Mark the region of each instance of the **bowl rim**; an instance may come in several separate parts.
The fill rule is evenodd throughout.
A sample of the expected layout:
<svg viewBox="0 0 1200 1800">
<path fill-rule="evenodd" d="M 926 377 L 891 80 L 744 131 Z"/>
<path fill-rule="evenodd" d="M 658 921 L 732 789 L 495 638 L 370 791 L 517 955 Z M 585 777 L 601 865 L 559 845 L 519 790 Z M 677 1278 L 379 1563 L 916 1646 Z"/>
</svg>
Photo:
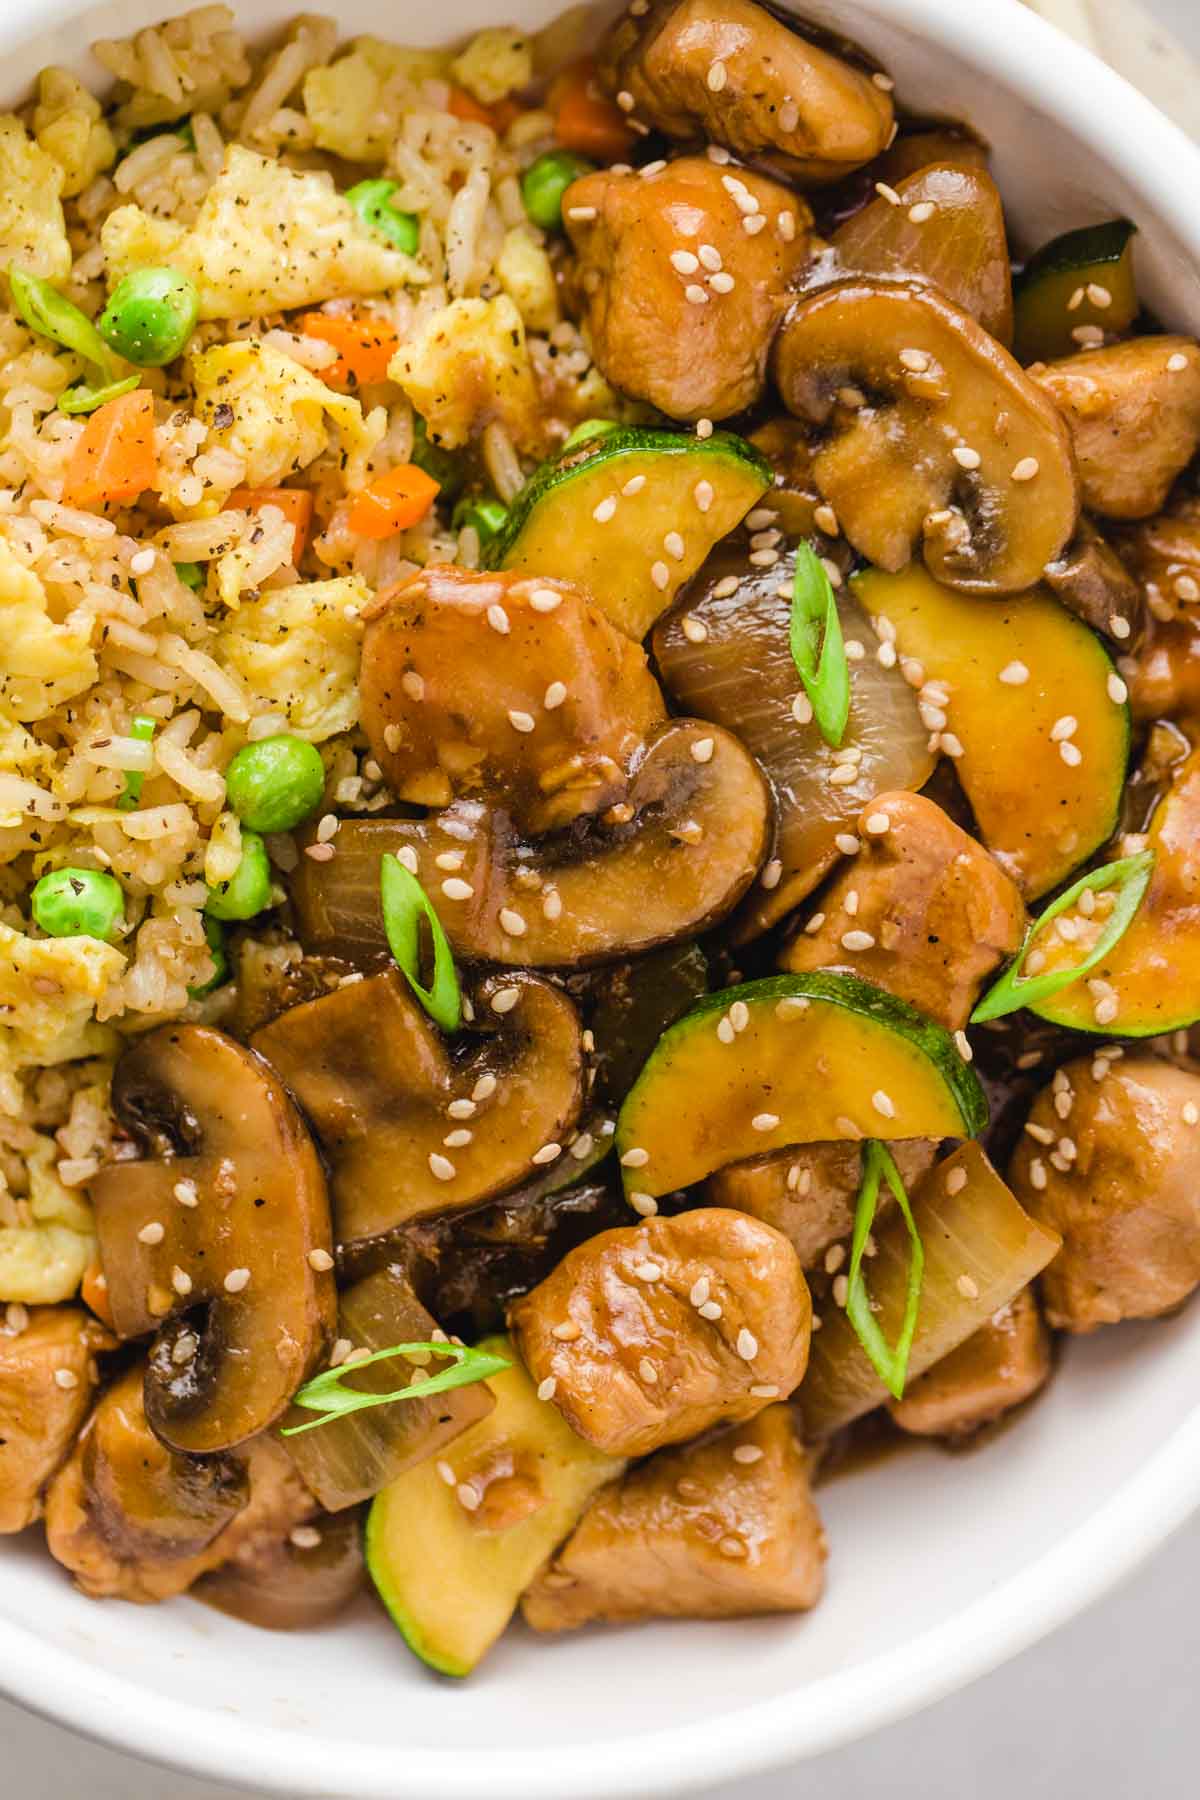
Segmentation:
<svg viewBox="0 0 1200 1800">
<path fill-rule="evenodd" d="M 55 1724 L 161 1766 L 298 1800 L 321 1800 L 352 1791 L 357 1800 L 475 1800 L 481 1792 L 507 1800 L 624 1800 L 631 1794 L 667 1796 L 694 1792 L 725 1780 L 757 1775 L 844 1745 L 944 1697 L 1029 1647 L 1124 1580 L 1200 1506 L 1200 1405 L 1132 1478 L 1066 1538 L 956 1616 L 873 1659 L 811 1684 L 799 1709 L 791 1693 L 679 1727 L 529 1751 L 406 1748 L 402 1766 L 378 1747 L 254 1724 L 160 1695 L 147 1707 L 145 1689 L 40 1640 L 32 1630 L 0 1620 L 0 1694 Z M 818 0 L 812 10 L 828 17 L 857 13 L 937 42 L 1044 112 L 1051 113 L 1072 137 L 1121 169 L 1192 258 L 1200 265 L 1200 221 L 1193 200 L 1200 183 L 1200 148 L 1119 74 L 1015 0 Z M 87 9 L 71 0 L 13 0 L 0 19 L 0 50 L 63 26 Z"/>
</svg>

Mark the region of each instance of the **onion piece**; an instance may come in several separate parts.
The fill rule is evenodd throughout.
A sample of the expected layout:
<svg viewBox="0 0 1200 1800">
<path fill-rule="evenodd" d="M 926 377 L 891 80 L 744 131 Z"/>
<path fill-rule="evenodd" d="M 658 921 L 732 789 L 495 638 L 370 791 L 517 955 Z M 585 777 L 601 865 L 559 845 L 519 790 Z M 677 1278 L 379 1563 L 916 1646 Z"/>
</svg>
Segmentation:
<svg viewBox="0 0 1200 1800">
<path fill-rule="evenodd" d="M 918 1322 L 908 1361 L 908 1380 L 913 1380 L 960 1345 L 1033 1280 L 1061 1248 L 1061 1237 L 1026 1214 L 976 1142 L 970 1140 L 928 1172 L 912 1195 L 912 1212 L 926 1256 Z M 824 1310 L 822 1330 L 814 1335 L 808 1371 L 797 1396 L 808 1437 L 825 1437 L 887 1400 L 886 1386 L 869 1362 L 844 1310 L 831 1304 Z M 863 1263 L 868 1293 L 888 1342 L 896 1340 L 904 1315 L 910 1252 L 908 1229 L 894 1213 L 876 1233 L 877 1252 Z"/>
</svg>

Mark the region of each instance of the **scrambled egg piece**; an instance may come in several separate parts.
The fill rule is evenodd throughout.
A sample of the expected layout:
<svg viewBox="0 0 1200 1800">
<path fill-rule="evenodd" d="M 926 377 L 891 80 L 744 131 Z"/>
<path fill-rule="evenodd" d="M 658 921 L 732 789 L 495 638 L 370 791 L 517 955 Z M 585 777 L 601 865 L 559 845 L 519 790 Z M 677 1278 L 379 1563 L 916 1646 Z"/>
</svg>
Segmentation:
<svg viewBox="0 0 1200 1800">
<path fill-rule="evenodd" d="M 533 56 L 528 40 L 513 28 L 493 27 L 480 31 L 452 64 L 452 72 L 458 82 L 483 104 L 493 104 L 515 90 L 528 86 L 533 78 Z"/>
<path fill-rule="evenodd" d="M 9 863 L 22 853 L 45 845 L 51 827 L 65 817 L 66 805 L 55 796 L 48 785 L 54 774 L 55 752 L 39 742 L 14 719 L 0 710 L 0 865 Z"/>
<path fill-rule="evenodd" d="M 54 66 L 42 70 L 38 82 L 38 100 L 33 113 L 33 129 L 38 145 L 59 165 L 63 176 L 62 194 L 67 198 L 80 194 L 100 172 L 114 165 L 117 149 L 98 102 L 69 71 Z"/>
<path fill-rule="evenodd" d="M 538 395 L 521 316 L 508 294 L 491 299 L 458 299 L 431 315 L 420 332 L 397 350 L 389 366 L 389 376 L 401 386 L 417 412 L 424 416 L 431 439 L 449 449 L 461 447 L 492 421 L 502 421 L 519 447 L 535 448 L 539 443 Z"/>
<path fill-rule="evenodd" d="M 366 35 L 354 41 L 348 54 L 327 65 L 309 70 L 303 85 L 304 107 L 313 127 L 316 145 L 353 161 L 385 162 L 395 136 L 394 107 L 414 105 L 419 100 L 418 87 L 423 80 L 445 78 L 450 58 L 441 51 L 405 49 Z"/>
<path fill-rule="evenodd" d="M 255 710 L 284 713 L 290 730 L 316 744 L 355 726 L 359 715 L 358 681 L 363 627 L 359 616 L 371 593 L 359 576 L 320 581 L 267 591 L 257 600 L 244 604 L 219 633 L 214 651 L 219 663 L 241 681 Z"/>
<path fill-rule="evenodd" d="M 248 317 L 315 304 L 332 298 L 375 294 L 389 288 L 423 283 L 429 278 L 419 264 L 372 234 L 326 172 L 295 171 L 237 144 L 229 145 L 223 170 L 205 198 L 191 228 L 152 217 L 133 204 L 116 209 L 103 224 L 101 238 L 111 287 L 138 267 L 168 263 L 188 275 L 197 286 L 202 320 Z"/>
<path fill-rule="evenodd" d="M 23 722 L 37 721 L 93 684 L 97 677 L 97 663 L 85 633 L 50 619 L 45 591 L 38 576 L 19 561 L 6 541 L 0 536 L 0 702 L 14 718 Z"/>
<path fill-rule="evenodd" d="M 97 1249 L 92 1210 L 83 1194 L 64 1186 L 56 1172 L 57 1149 L 53 1139 L 40 1134 L 26 1158 L 32 1225 L 0 1228 L 0 1304 L 15 1301 L 27 1304 L 52 1304 L 74 1296 Z"/>
<path fill-rule="evenodd" d="M 502 286 L 517 307 L 527 331 L 548 334 L 559 321 L 559 306 L 554 271 L 547 253 L 525 226 L 517 226 L 507 231 L 496 264 L 496 271 Z"/>
<path fill-rule="evenodd" d="M 28 136 L 20 120 L 10 113 L 0 115 L 0 268 L 15 262 L 23 271 L 55 281 L 65 278 L 73 265 L 60 198 L 64 175 L 59 164 Z"/>
<path fill-rule="evenodd" d="M 0 922 L 0 1061 L 8 1060 L 13 1066 L 48 1065 L 109 1053 L 116 1041 L 112 1030 L 95 1022 L 95 1003 L 122 974 L 127 959 L 118 948 L 88 936 L 34 939 Z"/>
<path fill-rule="evenodd" d="M 246 482 L 252 487 L 271 486 L 315 460 L 329 444 L 327 417 L 335 421 L 344 448 L 351 454 L 371 449 L 379 439 L 378 421 L 365 421 L 359 401 L 330 389 L 317 376 L 287 356 L 253 339 L 216 346 L 193 357 L 194 414 L 209 426 L 210 442 L 222 445 L 246 460 Z"/>
</svg>

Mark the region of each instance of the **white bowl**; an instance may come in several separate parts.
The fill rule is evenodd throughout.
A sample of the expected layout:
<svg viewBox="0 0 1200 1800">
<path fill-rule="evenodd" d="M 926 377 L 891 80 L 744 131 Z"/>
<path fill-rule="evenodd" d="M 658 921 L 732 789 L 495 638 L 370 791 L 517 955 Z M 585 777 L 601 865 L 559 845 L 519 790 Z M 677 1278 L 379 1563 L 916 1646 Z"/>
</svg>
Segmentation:
<svg viewBox="0 0 1200 1800">
<path fill-rule="evenodd" d="M 80 1731 L 167 1765 L 291 1796 L 355 1795 L 356 1800 L 553 1800 L 677 1794 L 832 1748 L 926 1704 L 1026 1647 L 1123 1577 L 1200 1503 L 1200 1304 L 1168 1323 L 1112 1330 L 1070 1346 L 1048 1396 L 983 1450 L 956 1457 L 921 1449 L 825 1489 L 819 1497 L 832 1545 L 827 1598 L 810 1618 L 711 1625 L 685 1623 L 541 1642 L 515 1629 L 467 1685 L 428 1677 L 371 1605 L 318 1635 L 259 1634 L 187 1600 L 155 1609 L 89 1603 L 74 1593 L 33 1534 L 0 1547 L 0 1692 Z M 1011 0 L 816 0 L 802 9 L 864 42 L 889 67 L 910 107 L 969 118 L 994 144 L 997 174 L 1016 230 L 1028 244 L 1074 224 L 1125 213 L 1139 223 L 1142 292 L 1169 323 L 1199 325 L 1200 152 L 1130 87 Z M 6 0 L 0 19 L 6 98 L 15 101 L 44 62 L 86 67 L 85 43 L 152 22 L 162 0 L 117 0 L 82 11 L 69 0 Z M 343 29 L 430 43 L 509 16 L 538 24 L 558 10 L 558 0 L 458 0 L 388 13 L 368 0 L 342 0 Z M 299 10 L 296 0 L 245 0 L 241 16 L 265 30 Z"/>
</svg>

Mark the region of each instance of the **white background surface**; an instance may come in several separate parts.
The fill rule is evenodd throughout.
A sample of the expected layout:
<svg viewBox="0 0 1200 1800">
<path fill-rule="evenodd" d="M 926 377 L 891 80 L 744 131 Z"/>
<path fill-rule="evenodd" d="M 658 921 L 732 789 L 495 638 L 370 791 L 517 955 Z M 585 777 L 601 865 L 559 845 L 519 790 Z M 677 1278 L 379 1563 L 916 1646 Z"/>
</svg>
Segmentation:
<svg viewBox="0 0 1200 1800">
<path fill-rule="evenodd" d="M 1121 1800 L 1140 1794 L 1151 1800 L 1196 1800 L 1200 1730 L 1196 1672 L 1200 1667 L 1200 1519 L 1178 1535 L 1139 1577 L 1088 1614 L 1000 1672 L 918 1716 L 850 1748 L 778 1776 L 712 1793 L 712 1800 L 783 1800 L 807 1793 L 825 1800 L 936 1800 L 956 1792 L 968 1800 L 1007 1800 L 1014 1788 L 1024 1800 Z M 37 1800 L 236 1800 L 235 1791 L 157 1771 L 88 1744 L 0 1702 L 0 1796 Z M 1154 10 L 1200 51 L 1199 0 L 1148 0 Z"/>
</svg>

